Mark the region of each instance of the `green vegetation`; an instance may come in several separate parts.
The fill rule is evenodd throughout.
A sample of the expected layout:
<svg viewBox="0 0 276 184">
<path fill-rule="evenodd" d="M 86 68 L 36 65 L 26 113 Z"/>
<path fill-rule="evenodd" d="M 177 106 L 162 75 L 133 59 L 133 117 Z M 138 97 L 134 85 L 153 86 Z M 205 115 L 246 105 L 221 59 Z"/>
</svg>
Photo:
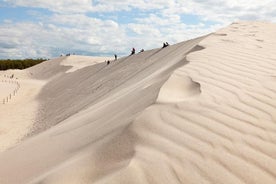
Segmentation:
<svg viewBox="0 0 276 184">
<path fill-rule="evenodd" d="M 23 69 L 33 66 L 42 62 L 46 60 L 47 59 L 38 58 L 40 59 L 25 59 L 21 60 L 17 59 L 0 59 L 0 70 L 17 69 Z"/>
</svg>

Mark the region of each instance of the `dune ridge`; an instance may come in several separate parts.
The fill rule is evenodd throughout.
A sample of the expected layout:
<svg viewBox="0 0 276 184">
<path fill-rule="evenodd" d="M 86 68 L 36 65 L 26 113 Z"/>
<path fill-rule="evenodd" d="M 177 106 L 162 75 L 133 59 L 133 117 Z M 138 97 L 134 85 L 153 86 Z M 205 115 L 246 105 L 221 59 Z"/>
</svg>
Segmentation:
<svg viewBox="0 0 276 184">
<path fill-rule="evenodd" d="M 162 95 L 168 101 L 162 100 L 146 109 L 128 128 L 125 133 L 135 138 L 133 145 L 134 154 L 127 167 L 108 175 L 97 183 L 152 183 L 256 183 L 276 183 L 275 140 L 275 116 L 276 112 L 275 89 L 274 79 L 270 77 L 275 76 L 275 54 L 271 54 L 271 48 L 275 48 L 276 40 L 270 37 L 276 30 L 276 24 L 244 22 L 240 22 L 229 26 L 204 39 L 199 45 L 206 49 L 187 55 L 188 64 L 176 70 L 173 75 L 177 75 L 185 81 L 188 77 L 200 85 L 200 95 L 195 98 L 189 98 L 185 93 L 189 92 L 189 88 L 181 88 L 181 81 L 177 90 L 183 90 L 183 98 L 173 98 L 173 92 L 167 92 L 172 95 Z M 166 90 L 171 90 L 175 80 L 167 80 L 168 84 L 163 85 L 159 94 Z M 134 173 L 139 173 L 139 181 Z M 254 31 L 255 35 L 246 33 Z M 233 28 L 237 31 L 232 33 Z M 264 41 L 259 43 L 260 38 Z"/>
<path fill-rule="evenodd" d="M 104 160 L 98 158 L 99 163 L 90 158 L 85 161 L 95 164 L 107 173 L 96 177 L 92 168 L 89 172 L 73 172 L 75 165 L 87 166 L 87 163 L 73 163 L 68 167 L 63 169 L 44 180 L 47 183 L 58 183 L 74 181 L 75 178 L 95 178 L 90 180 L 82 181 L 85 183 L 200 183 L 275 183 L 276 179 L 275 144 L 275 84 L 273 83 L 275 74 L 275 56 L 271 52 L 271 45 L 276 43 L 270 36 L 276 29 L 275 24 L 239 22 L 204 39 L 200 44 L 204 49 L 187 55 L 188 64 L 176 70 L 172 75 L 176 75 L 186 81 L 187 77 L 200 85 L 200 92 L 195 92 L 196 98 L 184 94 L 189 92 L 189 88 L 181 88 L 176 90 L 183 90 L 182 98 L 173 98 L 169 95 L 163 95 L 163 100 L 167 97 L 166 101 L 162 100 L 143 111 L 121 134 L 117 139 L 103 146 L 103 153 L 110 153 L 110 149 L 115 151 L 113 156 L 107 155 Z M 171 90 L 175 80 L 169 80 L 161 88 L 159 95 L 165 90 Z M 123 167 L 118 166 L 123 160 L 128 164 Z M 255 31 L 255 36 L 246 33 Z M 124 159 L 121 155 L 132 155 Z M 131 143 L 125 143 L 125 140 L 131 140 Z M 262 37 L 262 45 L 258 40 Z M 237 30 L 231 35 L 232 29 Z M 124 146 L 128 145 L 128 151 Z M 107 169 L 106 164 L 112 170 Z"/>
<path fill-rule="evenodd" d="M 100 163 L 104 161 L 103 167 L 94 166 L 79 170 L 85 173 L 93 168 L 95 169 L 92 173 L 87 172 L 95 177 L 93 181 L 119 167 L 125 166 L 128 162 L 123 160 L 117 164 L 117 156 L 124 159 L 123 155 L 131 155 L 126 148 L 124 153 L 120 153 L 114 157 L 109 152 L 104 150 L 102 145 L 109 144 L 109 140 L 115 140 L 142 110 L 154 103 L 158 95 L 159 90 L 162 85 L 169 77 L 173 70 L 186 63 L 185 55 L 193 49 L 204 37 L 201 37 L 165 48 L 155 49 L 134 55 L 121 58 L 109 65 L 105 63 L 100 63 L 77 70 L 73 72 L 65 72 L 72 67 L 60 65 L 65 59 L 61 57 L 51 61 L 47 61 L 28 70 L 35 79 L 47 81 L 36 98 L 40 103 L 39 112 L 37 116 L 38 129 L 34 132 L 32 136 L 14 148 L 6 151 L 0 154 L 0 178 L 2 183 L 39 183 L 53 173 L 60 171 L 65 167 L 71 168 L 70 163 L 86 163 L 86 160 L 92 158 L 93 162 Z M 115 166 L 109 164 L 103 160 L 97 160 L 103 155 L 103 152 L 113 158 Z M 24 159 L 17 155 L 33 155 Z M 68 182 L 80 182 L 77 177 Z M 23 171 L 19 173 L 12 172 L 15 168 Z M 80 180 L 84 182 L 91 176 Z M 131 146 L 131 139 L 128 144 Z M 21 169 L 27 167 L 28 169 Z"/>
<path fill-rule="evenodd" d="M 38 124 L 42 126 L 37 133 L 14 148 L 0 154 L 0 183 L 61 184 L 77 183 L 81 184 L 94 183 L 98 184 L 109 183 L 156 183 L 160 184 L 175 183 L 207 183 L 239 183 L 243 184 L 262 183 L 274 184 L 276 180 L 276 130 L 275 117 L 276 113 L 275 54 L 276 41 L 273 36 L 276 32 L 276 25 L 264 22 L 237 22 L 210 35 L 173 45 L 163 49 L 156 49 L 123 58 L 108 65 L 101 63 L 68 72 L 70 66 L 61 66 L 62 59 L 32 68 L 33 77 L 40 79 L 48 79 L 38 96 L 43 113 L 39 114 Z M 56 70 L 39 73 L 52 67 Z M 32 157 L 22 157 L 24 154 Z"/>
</svg>

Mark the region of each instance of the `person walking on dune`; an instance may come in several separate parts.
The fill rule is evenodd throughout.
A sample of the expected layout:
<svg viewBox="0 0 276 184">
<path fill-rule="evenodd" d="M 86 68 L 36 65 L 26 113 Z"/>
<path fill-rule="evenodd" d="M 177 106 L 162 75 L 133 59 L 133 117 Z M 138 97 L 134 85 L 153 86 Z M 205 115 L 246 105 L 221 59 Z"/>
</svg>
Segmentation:
<svg viewBox="0 0 276 184">
<path fill-rule="evenodd" d="M 164 48 L 168 46 L 169 46 L 168 42 L 164 42 L 163 45 L 162 49 L 163 48 Z"/>
<path fill-rule="evenodd" d="M 115 61 L 117 60 L 117 55 L 115 54 L 114 53 Z"/>
<path fill-rule="evenodd" d="M 135 54 L 135 48 L 132 48 L 131 55 Z"/>
</svg>

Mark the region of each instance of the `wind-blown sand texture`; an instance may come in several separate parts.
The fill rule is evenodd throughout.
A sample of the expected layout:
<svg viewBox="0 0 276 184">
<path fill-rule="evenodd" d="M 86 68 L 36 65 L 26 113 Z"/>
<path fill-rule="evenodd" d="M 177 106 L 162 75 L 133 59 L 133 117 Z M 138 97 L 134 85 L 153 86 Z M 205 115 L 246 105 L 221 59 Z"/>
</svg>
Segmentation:
<svg viewBox="0 0 276 184">
<path fill-rule="evenodd" d="M 28 77 L 28 73 L 24 71 L 14 70 L 9 70 L 7 71 L 1 71 L 0 74 L 0 112 L 0 153 L 5 150 L 13 146 L 19 142 L 30 130 L 34 122 L 35 117 L 37 113 L 38 105 L 37 101 L 35 99 L 36 94 L 40 91 L 41 87 L 44 83 L 41 81 L 34 80 Z"/>
<path fill-rule="evenodd" d="M 101 63 L 68 72 L 71 67 L 60 65 L 67 57 L 63 57 L 43 63 L 28 70 L 32 75 L 32 79 L 45 82 L 36 99 L 39 103 L 38 113 L 32 130 L 33 134 L 13 148 L 0 153 L 0 183 L 22 183 L 65 184 L 110 183 L 165 183 L 216 183 L 266 183 L 271 184 L 276 183 L 276 116 L 276 71 L 276 40 L 274 36 L 276 32 L 276 25 L 262 22 L 238 22 L 218 31 L 214 34 L 173 45 L 163 49 L 157 49 L 122 58 L 108 65 Z"/>
</svg>

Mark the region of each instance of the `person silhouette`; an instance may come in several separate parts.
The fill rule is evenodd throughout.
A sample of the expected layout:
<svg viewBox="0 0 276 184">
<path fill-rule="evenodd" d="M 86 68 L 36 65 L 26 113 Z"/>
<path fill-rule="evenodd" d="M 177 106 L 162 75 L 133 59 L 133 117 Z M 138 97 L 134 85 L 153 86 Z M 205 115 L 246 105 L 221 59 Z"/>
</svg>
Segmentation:
<svg viewBox="0 0 276 184">
<path fill-rule="evenodd" d="M 117 60 L 117 56 L 118 55 L 114 54 L 115 60 Z"/>
<path fill-rule="evenodd" d="M 135 48 L 132 48 L 131 55 L 135 54 Z"/>
<path fill-rule="evenodd" d="M 168 46 L 169 46 L 168 42 L 163 42 L 163 47 L 161 48 L 164 48 Z"/>
</svg>

